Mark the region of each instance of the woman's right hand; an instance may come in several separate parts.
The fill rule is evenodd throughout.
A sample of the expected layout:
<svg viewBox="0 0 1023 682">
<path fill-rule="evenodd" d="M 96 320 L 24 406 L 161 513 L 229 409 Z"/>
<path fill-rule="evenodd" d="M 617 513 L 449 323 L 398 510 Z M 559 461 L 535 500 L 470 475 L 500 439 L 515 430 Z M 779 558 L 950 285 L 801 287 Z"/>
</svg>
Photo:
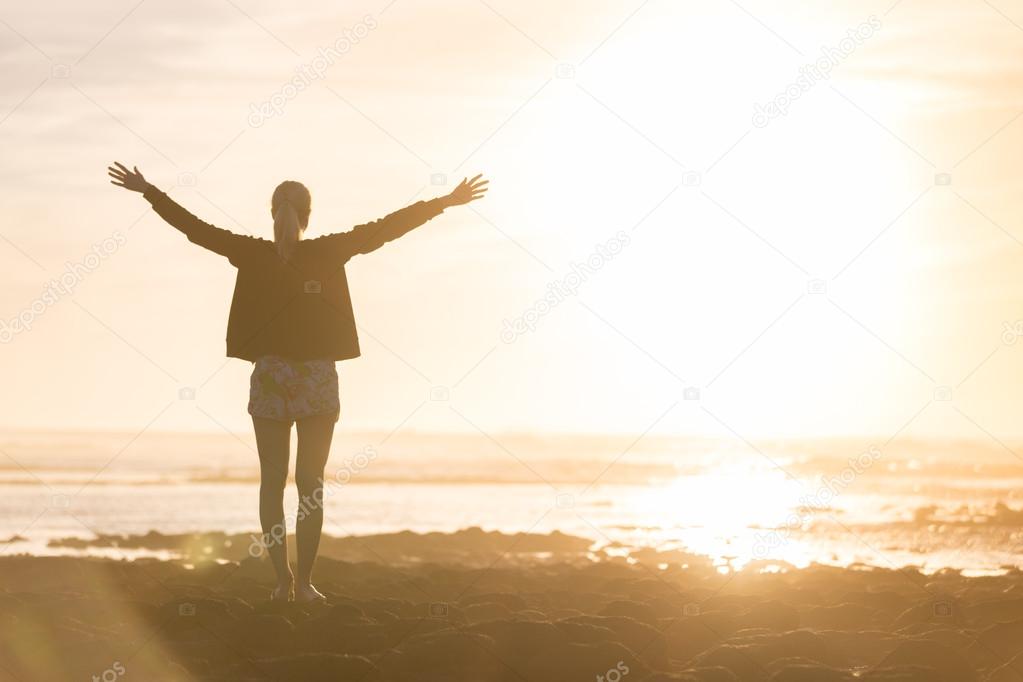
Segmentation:
<svg viewBox="0 0 1023 682">
<path fill-rule="evenodd" d="M 108 167 L 108 175 L 112 178 L 111 184 L 128 189 L 128 190 L 142 193 L 149 187 L 149 183 L 145 179 L 143 175 L 138 171 L 137 167 L 132 171 L 119 162 L 115 162 L 116 167 L 112 166 Z"/>
</svg>

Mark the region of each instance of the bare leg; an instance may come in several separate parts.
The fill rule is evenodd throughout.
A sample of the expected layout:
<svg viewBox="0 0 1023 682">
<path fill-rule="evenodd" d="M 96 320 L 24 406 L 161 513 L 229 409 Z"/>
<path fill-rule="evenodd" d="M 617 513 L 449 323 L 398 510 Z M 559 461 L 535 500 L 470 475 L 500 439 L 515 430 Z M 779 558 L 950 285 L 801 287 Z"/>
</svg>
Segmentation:
<svg viewBox="0 0 1023 682">
<path fill-rule="evenodd" d="M 292 591 L 294 580 L 288 561 L 287 542 L 287 530 L 284 518 L 283 499 L 287 478 L 290 449 L 291 423 L 252 416 L 260 463 L 260 489 L 259 512 L 264 544 L 270 556 L 277 578 L 277 587 L 272 594 L 273 599 L 287 599 Z"/>
<path fill-rule="evenodd" d="M 298 556 L 296 600 L 305 601 L 324 597 L 311 585 L 311 575 L 317 554 L 323 522 L 323 473 L 329 454 L 335 421 L 334 414 L 310 417 L 297 421 L 298 442 L 295 477 L 299 495 L 300 511 L 296 525 L 297 552 Z"/>
</svg>

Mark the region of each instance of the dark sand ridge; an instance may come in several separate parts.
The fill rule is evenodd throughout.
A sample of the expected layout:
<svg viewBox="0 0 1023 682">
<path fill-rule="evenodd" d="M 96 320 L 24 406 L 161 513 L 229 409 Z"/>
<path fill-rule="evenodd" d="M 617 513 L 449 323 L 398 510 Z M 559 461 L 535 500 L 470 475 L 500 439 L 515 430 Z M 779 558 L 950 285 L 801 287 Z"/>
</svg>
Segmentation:
<svg viewBox="0 0 1023 682">
<path fill-rule="evenodd" d="M 260 559 L 224 562 L 120 561 L 93 558 L 9 556 L 0 559 L 5 582 L 0 602 L 0 672 L 15 680 L 132 679 L 145 680 L 450 680 L 551 682 L 573 680 L 826 682 L 859 680 L 917 682 L 1023 682 L 1023 573 L 969 578 L 950 570 L 927 576 L 916 571 L 814 566 L 767 573 L 758 564 L 725 576 L 704 559 L 682 553 L 639 552 L 635 565 L 618 558 L 587 559 L 588 541 L 563 535 L 505 535 L 475 530 L 452 534 L 409 534 L 334 539 L 318 567 L 318 586 L 331 597 L 330 605 L 274 605 L 265 600 L 273 577 Z M 169 536 L 149 535 L 121 543 L 125 546 L 170 543 Z M 211 535 L 184 543 L 197 549 L 216 544 Z M 359 552 L 379 557 L 338 560 L 333 555 Z"/>
</svg>

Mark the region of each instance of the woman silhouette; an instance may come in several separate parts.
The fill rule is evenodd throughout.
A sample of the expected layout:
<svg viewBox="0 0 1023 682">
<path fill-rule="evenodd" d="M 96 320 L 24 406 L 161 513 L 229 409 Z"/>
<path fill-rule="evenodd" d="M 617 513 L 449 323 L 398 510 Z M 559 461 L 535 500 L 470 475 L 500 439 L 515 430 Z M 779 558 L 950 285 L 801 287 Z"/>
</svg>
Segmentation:
<svg viewBox="0 0 1023 682">
<path fill-rule="evenodd" d="M 261 471 L 259 512 L 264 542 L 278 578 L 270 599 L 305 601 L 326 599 L 310 582 L 323 522 L 323 475 L 336 422 L 340 412 L 336 361 L 357 357 L 360 352 L 344 265 L 354 255 L 367 253 L 427 222 L 447 208 L 468 203 L 485 195 L 488 182 L 479 178 L 464 179 L 450 194 L 414 204 L 352 230 L 304 240 L 312 205 L 308 188 L 295 181 L 283 181 L 271 195 L 274 241 L 236 234 L 201 221 L 144 179 L 142 174 L 117 162 L 108 169 L 112 184 L 143 194 L 161 217 L 195 243 L 228 258 L 238 270 L 226 336 L 227 356 L 253 361 L 248 408 L 254 426 Z M 297 425 L 296 481 L 301 503 L 296 525 L 297 581 L 289 566 L 283 504 L 290 453 L 291 423 Z"/>
</svg>

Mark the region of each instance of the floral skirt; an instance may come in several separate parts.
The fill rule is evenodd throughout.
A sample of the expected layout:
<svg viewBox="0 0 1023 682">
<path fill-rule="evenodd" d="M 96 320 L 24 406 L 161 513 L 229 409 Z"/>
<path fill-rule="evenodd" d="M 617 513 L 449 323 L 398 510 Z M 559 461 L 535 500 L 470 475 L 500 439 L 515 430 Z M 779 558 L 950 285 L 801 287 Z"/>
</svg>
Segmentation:
<svg viewBox="0 0 1023 682">
<path fill-rule="evenodd" d="M 291 422 L 307 417 L 332 413 L 338 421 L 340 410 L 338 377 L 334 360 L 328 359 L 297 361 L 274 355 L 264 355 L 255 361 L 250 380 L 250 394 L 247 412 L 253 416 Z"/>
</svg>

